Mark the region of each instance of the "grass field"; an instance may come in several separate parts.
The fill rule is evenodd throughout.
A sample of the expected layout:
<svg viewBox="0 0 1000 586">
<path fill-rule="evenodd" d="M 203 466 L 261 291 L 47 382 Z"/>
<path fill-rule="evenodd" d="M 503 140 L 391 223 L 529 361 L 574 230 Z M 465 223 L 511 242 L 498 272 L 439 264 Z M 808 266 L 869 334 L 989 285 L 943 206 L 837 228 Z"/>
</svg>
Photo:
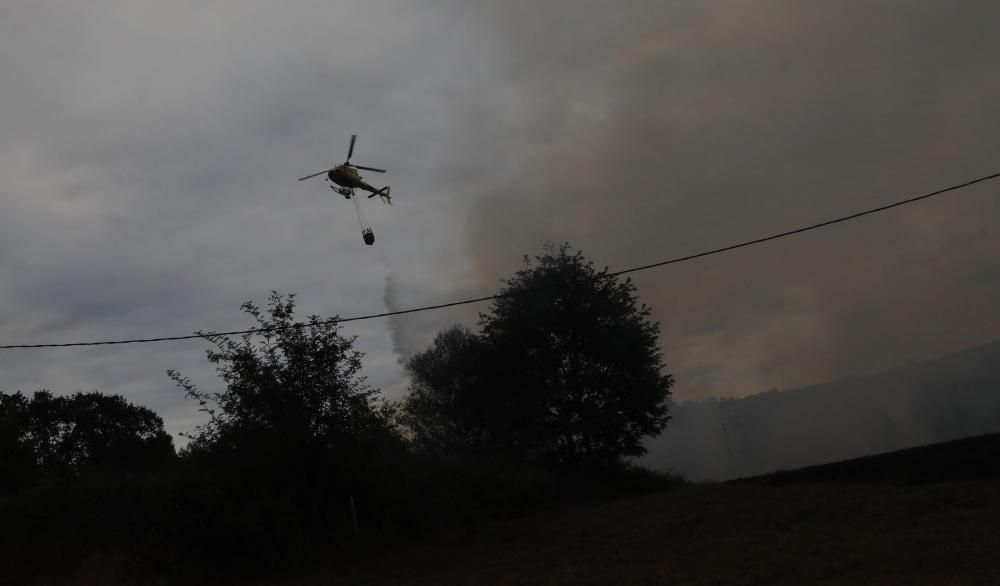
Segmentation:
<svg viewBox="0 0 1000 586">
<path fill-rule="evenodd" d="M 570 505 L 514 520 L 437 533 L 417 541 L 372 548 L 370 542 L 357 549 L 367 552 L 349 560 L 341 547 L 326 561 L 266 579 L 243 581 L 250 586 L 291 585 L 428 585 L 732 584 L 1000 584 L 1000 438 L 997 434 L 724 483 L 692 485 L 643 496 Z M 64 584 L 75 585 L 165 583 L 129 575 L 130 561 L 103 556 L 84 565 Z"/>
<path fill-rule="evenodd" d="M 442 534 L 415 544 L 392 547 L 349 564 L 337 563 L 260 584 L 344 584 L 367 585 L 412 584 L 554 585 L 617 584 L 1000 584 L 1000 476 L 995 474 L 1000 436 L 989 436 L 753 479 L 713 485 L 694 485 L 664 493 L 609 502 L 578 505 L 488 527 Z M 926 470 L 937 463 L 937 473 Z"/>
</svg>

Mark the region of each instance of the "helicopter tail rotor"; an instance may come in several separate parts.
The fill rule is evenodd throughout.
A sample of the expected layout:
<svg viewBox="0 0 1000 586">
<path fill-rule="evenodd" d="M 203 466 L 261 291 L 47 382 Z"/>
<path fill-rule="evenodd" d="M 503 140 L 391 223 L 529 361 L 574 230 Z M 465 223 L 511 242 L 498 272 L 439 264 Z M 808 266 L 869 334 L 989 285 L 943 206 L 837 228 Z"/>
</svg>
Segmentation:
<svg viewBox="0 0 1000 586">
<path fill-rule="evenodd" d="M 369 199 L 376 196 L 380 196 L 383 202 L 389 205 L 392 205 L 390 193 L 390 186 L 386 186 L 381 189 L 373 193 L 368 196 Z"/>
</svg>

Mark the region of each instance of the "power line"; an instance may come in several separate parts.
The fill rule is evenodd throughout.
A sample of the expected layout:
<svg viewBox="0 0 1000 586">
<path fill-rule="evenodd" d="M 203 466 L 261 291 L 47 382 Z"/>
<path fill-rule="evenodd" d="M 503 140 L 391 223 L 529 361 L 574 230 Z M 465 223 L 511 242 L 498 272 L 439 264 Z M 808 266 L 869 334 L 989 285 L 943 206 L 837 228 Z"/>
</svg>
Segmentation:
<svg viewBox="0 0 1000 586">
<path fill-rule="evenodd" d="M 612 276 L 618 276 L 684 262 L 802 233 L 855 219 L 965 188 L 973 185 L 1000 177 L 1000 172 L 889 204 L 799 228 L 698 253 L 608 273 Z M 218 332 L 207 332 L 178 336 L 64 343 L 0 345 L 0 349 L 31 349 L 134 344 L 185 340 L 259 333 L 275 329 L 262 327 L 236 331 Z M 316 325 L 322 325 L 367 320 L 446 308 L 489 301 L 510 296 L 516 293 L 506 293 L 408 309 L 343 318 L 334 318 L 317 322 Z M 297 323 L 290 327 L 304 327 L 313 324 Z M 532 290 L 520 290 L 516 294 L 528 293 Z"/>
<path fill-rule="evenodd" d="M 609 274 L 616 276 L 682 262 L 737 249 L 825 227 L 883 211 L 940 195 L 952 191 L 956 191 L 983 182 L 1000 177 L 1000 173 L 996 173 L 929 193 L 899 201 L 893 203 L 796 229 L 699 253 L 615 272 Z"/>
</svg>

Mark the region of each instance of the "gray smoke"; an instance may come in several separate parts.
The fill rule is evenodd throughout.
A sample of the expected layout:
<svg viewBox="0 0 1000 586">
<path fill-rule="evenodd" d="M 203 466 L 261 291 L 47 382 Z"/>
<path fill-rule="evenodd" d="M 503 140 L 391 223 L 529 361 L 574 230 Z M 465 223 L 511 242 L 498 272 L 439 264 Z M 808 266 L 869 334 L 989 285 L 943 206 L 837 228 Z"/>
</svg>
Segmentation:
<svg viewBox="0 0 1000 586">
<path fill-rule="evenodd" d="M 887 2 L 866 4 L 743 3 L 555 2 L 474 3 L 459 9 L 496 46 L 495 85 L 482 88 L 483 100 L 502 112 L 516 112 L 511 134 L 476 148 L 513 171 L 477 193 L 466 219 L 465 244 L 469 274 L 453 290 L 457 297 L 495 290 L 496 278 L 513 273 L 523 254 L 537 253 L 544 241 L 570 241 L 599 264 L 624 269 L 789 229 L 925 192 L 997 170 L 1000 90 L 1000 39 L 991 28 L 1000 16 L 998 3 Z M 959 194 L 818 232 L 635 276 L 641 295 L 663 326 L 662 344 L 681 399 L 745 395 L 769 388 L 790 388 L 936 356 L 1000 337 L 1000 316 L 994 306 L 1000 290 L 1000 235 L 991 224 L 1000 211 L 995 185 L 983 185 Z M 493 127 L 485 112 L 465 120 L 470 135 Z"/>
<path fill-rule="evenodd" d="M 453 309 L 437 311 L 410 313 L 388 317 L 388 327 L 391 335 L 393 352 L 397 355 L 398 363 L 403 365 L 415 354 L 426 349 L 432 342 L 437 332 L 457 323 L 475 324 L 476 308 L 472 306 L 461 306 Z M 427 274 L 420 271 L 408 272 L 403 269 L 388 272 L 385 278 L 383 298 L 386 309 L 391 312 L 407 310 L 416 307 L 441 303 L 440 285 L 427 280 Z"/>
<path fill-rule="evenodd" d="M 715 399 L 671 405 L 674 418 L 662 436 L 647 443 L 650 453 L 640 460 L 644 465 L 661 470 L 672 470 L 696 481 L 720 480 L 848 459 L 982 434 L 1000 431 L 1000 341 L 928 362 L 908 365 L 875 375 L 780 392 L 773 391 L 739 399 Z"/>
<path fill-rule="evenodd" d="M 407 326 L 411 323 L 405 318 L 400 316 L 391 316 L 388 322 L 392 343 L 393 351 L 397 354 L 400 364 L 404 364 L 409 357 L 420 350 L 415 344 L 416 333 L 411 331 Z M 404 306 L 399 301 L 399 295 L 392 272 L 386 275 L 383 298 L 387 311 L 392 312 L 403 310 Z"/>
</svg>

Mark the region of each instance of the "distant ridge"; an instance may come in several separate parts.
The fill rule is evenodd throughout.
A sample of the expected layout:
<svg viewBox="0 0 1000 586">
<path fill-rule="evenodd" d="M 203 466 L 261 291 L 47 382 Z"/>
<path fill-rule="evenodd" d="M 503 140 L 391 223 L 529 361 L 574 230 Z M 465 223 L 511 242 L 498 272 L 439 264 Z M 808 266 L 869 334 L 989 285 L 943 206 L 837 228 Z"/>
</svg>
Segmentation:
<svg viewBox="0 0 1000 586">
<path fill-rule="evenodd" d="M 1000 432 L 986 435 L 965 438 L 826 464 L 810 466 L 794 470 L 780 471 L 754 477 L 737 479 L 732 482 L 757 482 L 761 481 L 782 483 L 844 481 L 851 482 L 938 482 L 970 480 L 983 480 L 1000 478 Z"/>
<path fill-rule="evenodd" d="M 875 375 L 851 377 L 835 382 L 782 391 L 771 391 L 738 399 L 715 399 L 670 405 L 672 419 L 663 435 L 647 443 L 650 453 L 639 462 L 654 469 L 670 469 L 692 480 L 724 480 L 839 461 L 1000 431 L 1000 340 L 931 360 L 899 366 Z"/>
</svg>

